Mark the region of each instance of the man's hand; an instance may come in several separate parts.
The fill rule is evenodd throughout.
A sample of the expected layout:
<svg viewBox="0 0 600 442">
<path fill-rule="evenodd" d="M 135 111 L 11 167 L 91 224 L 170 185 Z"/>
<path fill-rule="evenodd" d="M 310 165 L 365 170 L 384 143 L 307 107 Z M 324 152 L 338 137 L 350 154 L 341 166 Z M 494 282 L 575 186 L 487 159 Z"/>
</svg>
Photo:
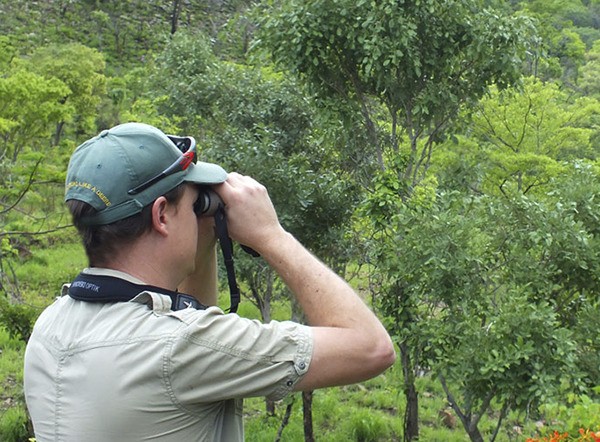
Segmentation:
<svg viewBox="0 0 600 442">
<path fill-rule="evenodd" d="M 251 177 L 241 175 L 237 173 L 230 173 L 228 178 L 224 183 L 214 187 L 215 191 L 219 194 L 225 204 L 228 228 L 229 233 L 232 239 L 253 249 L 260 253 L 269 248 L 271 243 L 286 234 L 280 224 L 275 210 L 265 187 Z"/>
</svg>

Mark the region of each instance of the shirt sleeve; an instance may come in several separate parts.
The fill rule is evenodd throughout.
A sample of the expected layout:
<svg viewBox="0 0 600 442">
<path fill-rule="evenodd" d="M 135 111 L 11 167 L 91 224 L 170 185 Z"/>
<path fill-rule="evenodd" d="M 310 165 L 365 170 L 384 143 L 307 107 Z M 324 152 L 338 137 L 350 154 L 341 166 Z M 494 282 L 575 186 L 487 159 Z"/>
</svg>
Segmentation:
<svg viewBox="0 0 600 442">
<path fill-rule="evenodd" d="M 210 308 L 204 311 L 199 311 L 195 318 L 182 327 L 165 348 L 164 361 L 164 372 L 167 388 L 173 399 L 181 405 L 221 401 L 226 399 L 263 396 L 276 400 L 291 392 L 293 387 L 308 370 L 313 350 L 313 339 L 310 327 L 289 321 L 273 321 L 267 324 L 230 314 L 224 314 L 219 308 Z"/>
</svg>

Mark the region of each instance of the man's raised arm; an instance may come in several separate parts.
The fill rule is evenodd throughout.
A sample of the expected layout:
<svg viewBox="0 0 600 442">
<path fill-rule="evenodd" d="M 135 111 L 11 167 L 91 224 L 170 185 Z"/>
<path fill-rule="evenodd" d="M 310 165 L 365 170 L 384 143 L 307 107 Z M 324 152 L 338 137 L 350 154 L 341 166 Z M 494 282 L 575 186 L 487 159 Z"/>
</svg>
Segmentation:
<svg viewBox="0 0 600 442">
<path fill-rule="evenodd" d="M 296 386 L 296 390 L 307 390 L 362 381 L 378 375 L 394 363 L 395 353 L 391 339 L 380 321 L 350 286 L 307 250 L 280 225 L 266 189 L 252 178 L 232 173 L 226 182 L 215 188 L 225 201 L 230 233 L 233 239 L 253 248 L 273 267 L 298 300 L 313 331 L 314 341 L 313 358 L 308 372 Z"/>
</svg>

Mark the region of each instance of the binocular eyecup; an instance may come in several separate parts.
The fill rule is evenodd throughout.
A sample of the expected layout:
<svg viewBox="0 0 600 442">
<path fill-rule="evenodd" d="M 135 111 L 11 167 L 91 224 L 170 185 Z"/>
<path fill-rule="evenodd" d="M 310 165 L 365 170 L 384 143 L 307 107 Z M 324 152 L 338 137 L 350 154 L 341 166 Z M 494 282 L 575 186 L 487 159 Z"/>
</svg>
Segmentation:
<svg viewBox="0 0 600 442">
<path fill-rule="evenodd" d="M 223 203 L 221 199 L 218 194 L 211 189 L 207 188 L 208 189 L 202 189 L 195 203 L 193 209 L 197 217 L 209 217 L 214 216 L 219 207 L 223 207 Z"/>
</svg>

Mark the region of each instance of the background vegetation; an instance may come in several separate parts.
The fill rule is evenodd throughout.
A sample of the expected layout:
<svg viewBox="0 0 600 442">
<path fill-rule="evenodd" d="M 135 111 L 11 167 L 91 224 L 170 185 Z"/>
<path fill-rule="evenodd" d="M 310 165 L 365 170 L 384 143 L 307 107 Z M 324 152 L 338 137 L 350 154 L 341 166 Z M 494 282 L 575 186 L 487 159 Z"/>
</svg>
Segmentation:
<svg viewBox="0 0 600 442">
<path fill-rule="evenodd" d="M 126 0 L 0 1 L 0 440 L 21 441 L 33 436 L 22 392 L 22 356 L 35 317 L 87 263 L 62 202 L 66 165 L 73 148 L 101 130 L 126 121 L 144 121 L 171 133 L 191 134 L 200 142 L 202 158 L 255 177 L 267 185 L 285 227 L 338 271 L 348 277 L 386 323 L 398 347 L 399 361 L 390 371 L 367 383 L 294 395 L 280 404 L 257 398 L 246 401 L 247 440 L 471 441 L 561 440 L 599 440 L 600 422 L 600 169 L 600 1 L 596 0 L 264 0 Z M 262 261 L 238 254 L 236 262 L 245 297 L 240 314 L 265 320 L 301 318 L 284 287 Z"/>
</svg>

